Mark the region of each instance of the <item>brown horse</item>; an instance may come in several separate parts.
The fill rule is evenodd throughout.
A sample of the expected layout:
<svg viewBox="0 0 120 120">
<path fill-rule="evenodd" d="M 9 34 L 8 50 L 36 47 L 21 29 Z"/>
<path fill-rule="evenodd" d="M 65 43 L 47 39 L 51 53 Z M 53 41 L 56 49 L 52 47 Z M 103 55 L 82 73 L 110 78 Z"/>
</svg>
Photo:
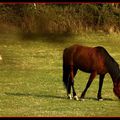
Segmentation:
<svg viewBox="0 0 120 120">
<path fill-rule="evenodd" d="M 75 91 L 74 86 L 74 78 L 76 74 L 78 69 L 91 74 L 90 75 L 90 76 L 87 84 L 84 90 L 81 95 L 81 100 L 84 100 L 84 97 L 87 90 L 90 86 L 93 80 L 97 74 L 100 76 L 99 79 L 99 87 L 97 96 L 98 100 L 102 100 L 101 92 L 103 83 L 103 79 L 104 79 L 106 73 L 109 73 L 112 79 L 114 88 L 113 89 L 114 92 L 116 96 L 120 99 L 120 71 L 118 63 L 112 58 L 106 50 L 106 49 L 100 46 L 94 47 L 80 46 L 82 45 L 75 44 L 75 45 L 68 47 L 70 48 L 65 48 L 63 54 L 63 82 L 67 90 L 67 92 L 68 98 L 72 99 L 71 94 L 71 85 L 72 87 L 73 92 L 73 96 L 77 101 L 78 99 L 78 98 Z"/>
</svg>

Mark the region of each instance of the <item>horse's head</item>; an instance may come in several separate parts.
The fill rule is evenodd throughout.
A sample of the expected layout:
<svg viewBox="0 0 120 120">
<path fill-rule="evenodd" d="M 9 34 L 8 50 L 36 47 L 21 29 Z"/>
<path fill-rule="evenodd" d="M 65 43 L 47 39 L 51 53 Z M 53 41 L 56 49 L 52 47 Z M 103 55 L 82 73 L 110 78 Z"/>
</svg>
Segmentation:
<svg viewBox="0 0 120 120">
<path fill-rule="evenodd" d="M 114 83 L 114 87 L 113 90 L 116 96 L 120 99 L 120 77 L 118 81 Z"/>
</svg>

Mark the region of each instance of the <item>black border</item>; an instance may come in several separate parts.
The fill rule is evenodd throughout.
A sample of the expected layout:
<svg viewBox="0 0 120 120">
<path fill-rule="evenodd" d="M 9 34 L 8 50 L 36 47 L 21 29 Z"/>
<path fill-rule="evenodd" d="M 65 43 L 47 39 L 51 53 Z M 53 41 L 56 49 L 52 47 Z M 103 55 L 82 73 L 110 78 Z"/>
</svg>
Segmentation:
<svg viewBox="0 0 120 120">
<path fill-rule="evenodd" d="M 94 4 L 99 4 L 103 3 L 101 4 L 110 3 L 119 3 L 120 5 L 120 1 L 116 0 L 104 0 L 106 1 L 98 0 L 72 0 L 74 1 L 70 0 L 69 1 L 67 0 L 28 0 L 30 1 L 26 0 L 15 0 L 17 1 L 13 0 L 0 0 L 0 5 L 1 3 L 4 4 L 16 4 L 14 3 L 19 4 L 25 4 L 32 3 L 36 3 L 43 4 L 41 3 L 50 4 L 89 4 L 87 3 Z"/>
<path fill-rule="evenodd" d="M 41 4 L 45 4 L 43 3 L 48 4 L 106 4 L 111 3 L 109 4 L 114 3 L 119 3 L 120 5 L 120 1 L 116 0 L 108 0 L 104 1 L 98 0 L 80 0 L 82 1 L 75 0 L 71 1 L 63 0 L 51 0 L 53 1 L 45 0 L 28 0 L 30 1 L 26 0 L 16 0 L 18 1 L 12 0 L 0 0 L 0 4 L 34 4 L 32 3 Z M 23 117 L 18 116 L 20 117 L 13 116 L 15 117 L 9 116 L 5 116 L 7 117 L 0 117 L 0 118 L 5 119 L 3 118 L 8 119 L 38 119 L 36 118 L 41 119 L 39 118 L 44 119 L 44 118 L 47 119 L 83 119 L 81 120 L 86 119 L 92 119 L 90 120 L 97 119 L 120 119 L 120 117 L 112 117 L 114 116 L 108 117 L 100 117 L 102 116 L 94 117 L 90 117 L 92 116 L 88 117 L 61 117 L 63 116 L 59 117 L 61 116 L 57 117 L 52 117 L 54 116 L 47 117 L 37 116 L 35 117 L 31 116 L 27 117 L 27 116 L 25 117 L 21 116 Z"/>
</svg>

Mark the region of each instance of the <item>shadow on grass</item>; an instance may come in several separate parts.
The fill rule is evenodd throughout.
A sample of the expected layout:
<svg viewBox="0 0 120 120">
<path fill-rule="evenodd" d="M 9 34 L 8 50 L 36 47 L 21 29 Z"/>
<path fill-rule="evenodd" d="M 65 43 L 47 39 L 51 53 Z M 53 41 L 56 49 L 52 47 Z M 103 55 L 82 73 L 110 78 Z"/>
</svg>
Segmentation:
<svg viewBox="0 0 120 120">
<path fill-rule="evenodd" d="M 97 98 L 89 97 L 84 98 L 86 99 L 98 101 L 98 99 Z M 103 98 L 103 101 L 116 101 L 110 98 Z"/>
<path fill-rule="evenodd" d="M 53 33 L 49 34 L 49 33 L 40 34 L 36 33 L 37 34 L 26 33 L 25 33 L 21 34 L 21 36 L 22 40 L 27 41 L 43 41 L 51 43 L 64 43 L 68 41 L 66 40 L 72 39 L 70 38 L 74 39 L 74 36 L 76 36 L 70 33 L 61 33 L 63 34 L 57 33 Z"/>
<path fill-rule="evenodd" d="M 49 98 L 63 99 L 68 99 L 65 97 L 58 96 L 52 95 L 47 95 L 43 94 L 45 95 L 41 94 L 37 94 L 27 93 L 11 93 L 7 92 L 4 94 L 11 96 L 27 96 L 25 97 L 29 96 L 36 97 Z M 89 97 L 84 98 L 87 100 L 91 100 L 98 101 L 98 99 L 97 98 Z M 116 100 L 109 98 L 103 98 L 103 101 L 116 101 Z"/>
<path fill-rule="evenodd" d="M 50 98 L 64 99 L 67 99 L 64 97 L 59 96 L 49 95 L 38 94 L 28 93 L 11 93 L 7 92 L 4 94 L 11 96 L 26 96 L 27 97 L 28 96 L 37 97 Z"/>
</svg>

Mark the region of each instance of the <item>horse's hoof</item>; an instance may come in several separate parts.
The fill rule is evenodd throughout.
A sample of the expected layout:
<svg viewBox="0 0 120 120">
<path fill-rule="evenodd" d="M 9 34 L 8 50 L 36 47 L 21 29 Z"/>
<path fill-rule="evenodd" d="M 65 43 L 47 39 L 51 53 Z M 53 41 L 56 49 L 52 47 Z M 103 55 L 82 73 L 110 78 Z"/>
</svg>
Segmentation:
<svg viewBox="0 0 120 120">
<path fill-rule="evenodd" d="M 101 98 L 99 99 L 97 100 L 99 101 L 103 101 L 103 99 Z"/>
<path fill-rule="evenodd" d="M 72 97 L 68 96 L 67 98 L 71 100 L 72 100 Z"/>
<path fill-rule="evenodd" d="M 68 98 L 68 99 L 72 100 L 72 97 L 69 93 Z"/>
<path fill-rule="evenodd" d="M 74 100 L 78 100 L 77 101 L 79 100 L 78 96 L 74 96 Z"/>
<path fill-rule="evenodd" d="M 84 98 L 80 98 L 80 101 L 85 101 L 85 99 Z"/>
<path fill-rule="evenodd" d="M 72 97 L 68 97 L 68 99 L 72 100 Z"/>
</svg>

